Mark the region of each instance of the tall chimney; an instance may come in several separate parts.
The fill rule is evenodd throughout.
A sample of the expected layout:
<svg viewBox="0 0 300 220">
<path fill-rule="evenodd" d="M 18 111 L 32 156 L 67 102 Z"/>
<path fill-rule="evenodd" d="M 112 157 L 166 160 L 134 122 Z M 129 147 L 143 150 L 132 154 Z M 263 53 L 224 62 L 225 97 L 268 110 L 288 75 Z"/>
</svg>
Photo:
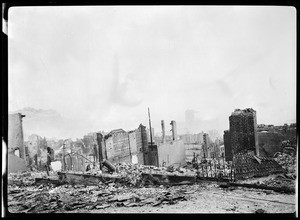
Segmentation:
<svg viewBox="0 0 300 220">
<path fill-rule="evenodd" d="M 177 130 L 176 123 L 173 119 L 170 124 L 172 127 L 171 132 L 172 130 L 172 136 L 173 140 L 177 140 Z"/>
<path fill-rule="evenodd" d="M 164 120 L 161 120 L 162 134 L 162 143 L 165 143 L 165 129 Z"/>
<path fill-rule="evenodd" d="M 104 159 L 103 154 L 103 148 L 102 144 L 103 136 L 101 133 L 96 133 L 97 142 L 98 148 L 98 152 L 96 153 L 98 153 L 97 157 L 98 159 L 98 163 L 99 161 L 100 165 L 103 160 Z"/>
</svg>

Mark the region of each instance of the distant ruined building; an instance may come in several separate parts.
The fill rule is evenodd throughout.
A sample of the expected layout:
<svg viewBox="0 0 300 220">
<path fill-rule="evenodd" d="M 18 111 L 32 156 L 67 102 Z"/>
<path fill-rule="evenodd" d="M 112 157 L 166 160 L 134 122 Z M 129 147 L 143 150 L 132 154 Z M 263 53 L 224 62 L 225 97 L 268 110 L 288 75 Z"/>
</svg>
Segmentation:
<svg viewBox="0 0 300 220">
<path fill-rule="evenodd" d="M 230 134 L 231 146 L 232 150 L 234 153 L 251 151 L 258 156 L 259 156 L 258 140 L 257 133 L 257 128 L 256 111 L 251 108 L 248 108 L 243 110 L 237 109 L 233 112 L 229 118 L 230 124 Z"/>
<path fill-rule="evenodd" d="M 251 108 L 247 108 L 243 110 L 237 109 L 231 114 L 229 118 L 230 126 L 229 130 L 225 131 L 224 132 L 225 157 L 227 161 L 232 161 L 234 165 L 235 171 L 234 175 L 236 179 L 241 179 L 248 178 L 256 176 L 262 176 L 269 175 L 272 173 L 278 173 L 283 172 L 282 168 L 274 159 L 260 156 L 259 146 L 258 141 L 257 124 L 256 117 L 256 111 Z"/>
</svg>

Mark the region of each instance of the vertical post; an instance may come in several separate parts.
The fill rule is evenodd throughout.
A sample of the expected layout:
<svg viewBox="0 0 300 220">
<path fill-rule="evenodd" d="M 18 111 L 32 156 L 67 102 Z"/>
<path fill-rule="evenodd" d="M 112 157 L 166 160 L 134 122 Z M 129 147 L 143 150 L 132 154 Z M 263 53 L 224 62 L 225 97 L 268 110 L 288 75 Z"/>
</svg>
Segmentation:
<svg viewBox="0 0 300 220">
<path fill-rule="evenodd" d="M 233 178 L 233 173 L 232 170 L 233 172 L 232 167 L 232 163 L 230 163 L 230 179 L 232 182 Z"/>
<path fill-rule="evenodd" d="M 63 170 L 65 171 L 66 170 L 65 157 L 65 143 L 63 143 L 63 152 L 62 156 Z"/>
<path fill-rule="evenodd" d="M 101 146 L 104 146 L 105 154 L 105 159 L 107 160 L 108 159 L 107 154 L 106 143 L 104 138 L 101 143 L 102 144 L 104 144 Z"/>
<path fill-rule="evenodd" d="M 164 120 L 161 120 L 162 134 L 162 143 L 165 143 L 165 129 Z"/>
<path fill-rule="evenodd" d="M 220 158 L 218 156 L 217 163 L 218 161 L 218 166 L 217 170 L 219 171 L 217 171 L 219 175 L 220 171 L 219 173 L 220 165 Z"/>
<path fill-rule="evenodd" d="M 215 177 L 217 177 L 216 162 L 216 160 L 214 160 L 215 173 Z"/>
<path fill-rule="evenodd" d="M 102 168 L 102 163 L 103 159 L 102 150 L 102 145 L 103 135 L 100 133 L 96 133 L 97 139 L 98 148 L 99 160 L 99 167 L 101 171 Z"/>
<path fill-rule="evenodd" d="M 148 114 L 149 120 L 150 134 L 150 139 L 151 143 L 150 144 L 152 148 L 152 129 L 151 124 L 150 111 L 148 106 Z"/>
<path fill-rule="evenodd" d="M 222 156 L 223 160 L 223 164 L 224 174 L 225 177 L 226 173 L 225 162 L 225 158 L 223 157 Z"/>
<path fill-rule="evenodd" d="M 76 163 L 75 170 L 78 171 L 79 171 L 79 161 L 78 152 L 76 151 L 74 151 L 74 157 L 76 162 L 75 165 Z"/>
<path fill-rule="evenodd" d="M 132 162 L 132 156 L 131 149 L 130 140 L 129 131 L 128 133 L 128 142 L 129 148 L 130 160 L 131 164 Z"/>
<path fill-rule="evenodd" d="M 170 124 L 172 127 L 171 132 L 172 130 L 172 138 L 175 142 L 177 139 L 177 128 L 176 123 L 173 119 Z"/>
</svg>

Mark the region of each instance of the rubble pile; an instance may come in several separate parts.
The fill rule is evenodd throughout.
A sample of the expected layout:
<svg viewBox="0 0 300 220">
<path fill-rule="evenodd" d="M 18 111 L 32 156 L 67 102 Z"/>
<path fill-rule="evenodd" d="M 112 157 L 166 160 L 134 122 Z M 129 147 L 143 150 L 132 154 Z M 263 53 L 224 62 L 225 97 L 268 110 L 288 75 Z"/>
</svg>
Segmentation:
<svg viewBox="0 0 300 220">
<path fill-rule="evenodd" d="M 196 170 L 192 170 L 180 167 L 180 168 L 175 169 L 170 166 L 171 167 L 162 167 L 150 166 L 134 164 L 124 163 L 120 163 L 116 165 L 116 169 L 118 170 L 118 175 L 122 178 L 122 182 L 123 184 L 127 184 L 129 186 L 135 186 L 140 187 L 144 185 L 145 184 L 142 173 L 143 174 L 149 174 L 156 175 L 154 174 L 162 175 L 183 176 L 196 176 Z"/>
<path fill-rule="evenodd" d="M 280 165 L 289 173 L 296 173 L 296 157 L 285 153 L 279 152 L 277 152 L 274 156 L 275 161 Z"/>
<path fill-rule="evenodd" d="M 177 187 L 164 187 L 160 186 L 148 188 L 143 187 L 137 188 L 128 187 L 118 183 L 109 183 L 107 184 L 99 184 L 98 186 L 68 185 L 57 186 L 50 184 L 46 184 L 31 186 L 22 186 L 12 185 L 8 187 L 8 203 L 9 211 L 15 213 L 19 212 L 24 213 L 43 213 L 71 211 L 77 209 L 89 210 L 96 209 L 103 209 L 109 207 L 118 207 L 123 206 L 127 207 L 148 205 L 157 206 L 164 204 L 174 204 L 182 200 L 188 200 L 190 193 L 194 190 L 193 186 Z"/>
<path fill-rule="evenodd" d="M 240 153 L 235 154 L 233 158 L 233 162 L 235 166 L 235 179 L 245 179 L 255 177 L 268 176 L 272 174 L 285 172 L 284 171 L 283 169 L 274 159 L 270 158 L 262 157 L 258 157 L 252 154 L 240 152 Z"/>
<path fill-rule="evenodd" d="M 281 175 L 277 175 L 275 178 L 271 178 L 268 180 L 263 181 L 262 184 L 273 187 L 280 187 L 291 188 L 289 189 L 295 188 L 295 176 L 292 174 L 283 174 L 285 175 L 279 174 Z"/>
<path fill-rule="evenodd" d="M 9 173 L 8 176 L 8 184 L 16 185 L 21 186 L 27 186 L 34 185 L 35 183 L 35 178 L 46 178 L 47 176 L 48 175 L 44 172 L 35 171 L 37 172 L 22 171 L 24 172 L 14 173 Z"/>
</svg>

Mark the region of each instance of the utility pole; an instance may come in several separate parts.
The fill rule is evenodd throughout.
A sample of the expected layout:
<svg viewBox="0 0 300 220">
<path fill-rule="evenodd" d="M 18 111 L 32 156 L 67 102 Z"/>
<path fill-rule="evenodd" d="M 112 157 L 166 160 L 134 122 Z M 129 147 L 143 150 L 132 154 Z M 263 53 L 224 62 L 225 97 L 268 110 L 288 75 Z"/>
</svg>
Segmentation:
<svg viewBox="0 0 300 220">
<path fill-rule="evenodd" d="M 150 134 L 150 140 L 151 142 L 150 145 L 152 149 L 152 131 L 151 124 L 150 111 L 148 106 L 148 114 L 149 120 Z"/>
</svg>

